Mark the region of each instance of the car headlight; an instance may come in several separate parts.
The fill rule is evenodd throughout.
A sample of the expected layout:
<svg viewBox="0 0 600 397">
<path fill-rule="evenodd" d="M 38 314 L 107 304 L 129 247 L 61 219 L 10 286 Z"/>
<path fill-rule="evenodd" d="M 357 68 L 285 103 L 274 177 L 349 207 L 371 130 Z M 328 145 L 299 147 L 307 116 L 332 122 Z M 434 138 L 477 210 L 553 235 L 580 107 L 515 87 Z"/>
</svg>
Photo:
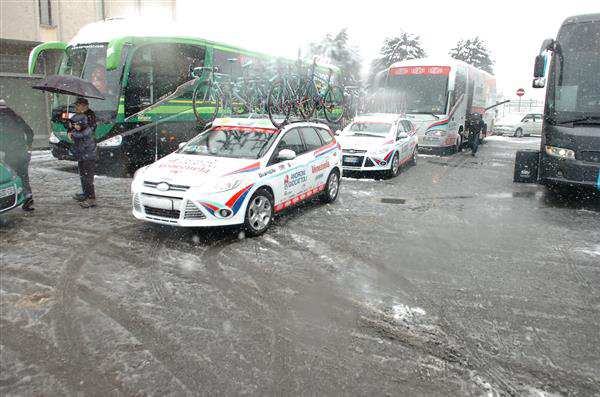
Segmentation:
<svg viewBox="0 0 600 397">
<path fill-rule="evenodd" d="M 58 144 L 60 141 L 60 139 L 56 136 L 54 132 L 51 132 L 49 138 L 49 142 L 53 144 Z"/>
<path fill-rule="evenodd" d="M 573 150 L 557 147 L 550 146 L 546 145 L 545 148 L 546 153 L 550 156 L 566 159 L 575 159 L 575 153 Z"/>
<path fill-rule="evenodd" d="M 371 155 L 379 155 L 387 153 L 389 150 L 389 148 L 385 147 L 384 148 L 380 148 L 372 150 L 370 152 Z"/>
<path fill-rule="evenodd" d="M 122 137 L 121 135 L 117 135 L 108 139 L 98 143 L 97 146 L 104 147 L 113 147 L 120 146 L 122 142 Z"/>
<path fill-rule="evenodd" d="M 224 178 L 202 187 L 202 190 L 207 193 L 219 193 L 227 191 L 234 189 L 240 185 L 242 181 L 242 178 Z"/>
</svg>

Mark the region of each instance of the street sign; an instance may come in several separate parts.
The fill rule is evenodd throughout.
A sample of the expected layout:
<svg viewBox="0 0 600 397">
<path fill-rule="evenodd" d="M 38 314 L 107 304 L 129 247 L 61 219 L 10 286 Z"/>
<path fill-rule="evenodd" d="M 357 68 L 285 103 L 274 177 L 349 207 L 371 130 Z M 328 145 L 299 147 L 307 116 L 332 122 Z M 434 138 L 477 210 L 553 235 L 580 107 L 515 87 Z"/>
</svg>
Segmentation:
<svg viewBox="0 0 600 397">
<path fill-rule="evenodd" d="M 523 88 L 519 88 L 516 93 L 518 97 L 519 96 L 520 97 L 524 95 L 525 94 L 525 90 Z"/>
</svg>

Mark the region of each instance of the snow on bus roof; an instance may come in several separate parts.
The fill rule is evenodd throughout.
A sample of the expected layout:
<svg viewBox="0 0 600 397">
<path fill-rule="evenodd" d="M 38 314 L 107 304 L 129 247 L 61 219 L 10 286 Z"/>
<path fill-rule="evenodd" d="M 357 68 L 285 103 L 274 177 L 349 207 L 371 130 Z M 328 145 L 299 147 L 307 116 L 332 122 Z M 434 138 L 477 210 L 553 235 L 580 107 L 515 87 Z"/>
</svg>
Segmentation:
<svg viewBox="0 0 600 397">
<path fill-rule="evenodd" d="M 220 44 L 249 53 L 253 53 L 259 56 L 267 56 L 271 58 L 286 58 L 281 57 L 276 54 L 266 54 L 244 49 L 235 45 L 225 44 L 219 41 L 214 36 L 214 32 L 207 32 L 207 35 L 200 31 L 197 24 L 193 24 L 179 21 L 167 21 L 154 18 L 144 17 L 114 17 L 84 25 L 67 45 L 74 46 L 95 43 L 108 43 L 115 39 L 126 37 L 175 38 L 184 38 L 200 40 L 216 44 Z M 337 66 L 318 61 L 317 66 L 337 71 L 341 70 Z"/>
</svg>

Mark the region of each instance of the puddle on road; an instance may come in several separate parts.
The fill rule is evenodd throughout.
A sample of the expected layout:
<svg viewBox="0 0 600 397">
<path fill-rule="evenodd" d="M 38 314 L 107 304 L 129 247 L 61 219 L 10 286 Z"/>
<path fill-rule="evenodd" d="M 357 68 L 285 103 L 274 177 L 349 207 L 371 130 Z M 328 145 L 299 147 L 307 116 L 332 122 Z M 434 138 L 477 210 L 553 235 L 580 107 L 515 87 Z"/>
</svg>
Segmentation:
<svg viewBox="0 0 600 397">
<path fill-rule="evenodd" d="M 45 291 L 41 292 L 37 292 L 21 297 L 14 305 L 19 309 L 29 309 L 34 308 L 40 306 L 49 302 L 53 299 L 53 293 L 50 291 Z"/>
<path fill-rule="evenodd" d="M 406 199 L 396 198 L 382 198 L 381 201 L 382 203 L 393 204 L 404 204 L 406 203 Z"/>
<path fill-rule="evenodd" d="M 509 192 L 489 194 L 485 195 L 486 198 L 498 199 L 513 198 L 533 198 L 542 196 L 542 191 L 517 191 L 515 192 Z"/>
</svg>

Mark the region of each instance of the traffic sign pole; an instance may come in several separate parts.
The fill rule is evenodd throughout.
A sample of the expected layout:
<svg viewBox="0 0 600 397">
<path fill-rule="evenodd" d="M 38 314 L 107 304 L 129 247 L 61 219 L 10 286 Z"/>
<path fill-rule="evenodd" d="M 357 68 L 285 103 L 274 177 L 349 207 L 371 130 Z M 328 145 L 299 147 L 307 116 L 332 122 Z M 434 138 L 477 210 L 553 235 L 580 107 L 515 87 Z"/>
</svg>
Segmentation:
<svg viewBox="0 0 600 397">
<path fill-rule="evenodd" d="M 525 94 L 525 90 L 523 88 L 519 88 L 516 93 L 519 98 L 518 108 L 518 112 L 520 112 L 521 108 L 521 97 Z"/>
</svg>

